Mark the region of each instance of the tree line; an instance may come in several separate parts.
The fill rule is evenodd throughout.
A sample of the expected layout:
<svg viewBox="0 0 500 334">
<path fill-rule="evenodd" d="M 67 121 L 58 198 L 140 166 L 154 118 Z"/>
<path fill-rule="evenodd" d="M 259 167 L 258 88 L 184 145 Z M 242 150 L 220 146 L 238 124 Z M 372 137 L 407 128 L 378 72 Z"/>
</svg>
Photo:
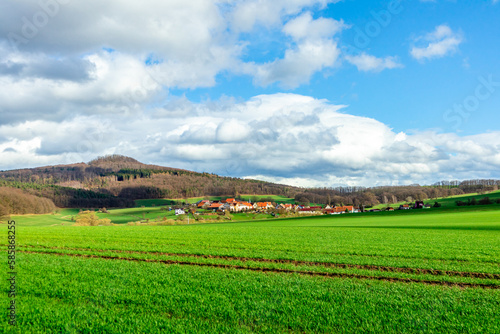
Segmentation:
<svg viewBox="0 0 500 334">
<path fill-rule="evenodd" d="M 50 199 L 29 194 L 20 189 L 0 187 L 0 217 L 7 216 L 13 214 L 44 214 L 52 212 L 56 209 L 55 204 Z"/>
<path fill-rule="evenodd" d="M 13 198 L 17 198 L 15 195 L 21 193 L 39 198 L 44 198 L 48 199 L 56 206 L 62 208 L 89 208 L 110 207 L 114 208 L 123 207 L 133 207 L 135 204 L 132 199 L 115 196 L 104 189 L 101 192 L 83 189 L 78 189 L 53 185 L 43 185 L 20 182 L 12 182 L 0 180 L 0 187 L 5 188 L 4 192 L 13 194 Z M 37 212 L 28 212 L 31 213 L 39 213 Z"/>
<path fill-rule="evenodd" d="M 310 189 L 306 189 L 294 195 L 297 203 L 310 203 L 344 205 L 348 204 L 359 206 L 373 206 L 379 204 L 392 204 L 404 201 L 409 202 L 446 197 L 470 193 L 483 193 L 498 190 L 499 180 L 474 180 L 458 182 L 452 185 L 450 183 L 444 182 L 430 186 L 410 185 L 412 186 L 390 186 L 369 188 L 359 187 L 316 188 Z"/>
</svg>

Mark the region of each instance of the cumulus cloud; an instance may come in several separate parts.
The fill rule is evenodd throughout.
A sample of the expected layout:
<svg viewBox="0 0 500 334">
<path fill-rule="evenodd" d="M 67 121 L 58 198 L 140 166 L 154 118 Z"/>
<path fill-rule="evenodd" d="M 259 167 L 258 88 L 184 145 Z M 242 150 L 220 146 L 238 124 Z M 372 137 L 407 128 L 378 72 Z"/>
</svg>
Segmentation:
<svg viewBox="0 0 500 334">
<path fill-rule="evenodd" d="M 208 51 L 214 40 L 221 37 L 217 34 L 226 28 L 225 22 L 218 9 L 216 1 L 195 0 L 187 2 L 178 0 L 167 1 L 153 0 L 146 5 L 136 2 L 124 2 L 120 0 L 110 0 L 105 3 L 95 0 L 82 2 L 74 1 L 47 1 L 35 2 L 27 0 L 21 0 L 8 3 L 9 10 L 2 11 L 0 18 L 4 23 L 0 29 L 1 36 L 11 36 L 15 34 L 29 40 L 18 44 L 19 49 L 40 52 L 81 53 L 91 51 L 97 48 L 106 47 L 141 55 L 146 52 L 157 51 L 168 58 L 196 57 Z M 44 23 L 43 17 L 47 18 Z"/>
<path fill-rule="evenodd" d="M 244 67 L 246 72 L 254 75 L 255 81 L 258 85 L 267 86 L 278 81 L 284 88 L 295 88 L 304 83 L 308 82 L 313 74 L 325 68 L 335 66 L 338 59 L 341 53 L 336 41 L 332 37 L 346 27 L 343 22 L 330 19 L 321 18 L 314 20 L 310 12 L 307 12 L 289 21 L 282 29 L 285 34 L 291 37 L 294 42 L 292 47 L 286 50 L 284 57 L 264 64 L 248 64 Z"/>
<path fill-rule="evenodd" d="M 219 142 L 227 142 L 225 143 L 234 142 L 242 142 L 247 139 L 251 132 L 251 128 L 246 124 L 240 121 L 233 119 L 226 121 L 222 122 L 217 128 L 216 133 L 216 137 Z"/>
<path fill-rule="evenodd" d="M 285 88 L 294 88 L 308 82 L 315 73 L 336 65 L 340 52 L 333 37 L 345 28 L 343 22 L 324 18 L 313 19 L 312 14 L 304 9 L 323 8 L 332 0 L 314 0 L 272 1 L 250 0 L 231 2 L 219 0 L 167 1 L 154 0 L 146 6 L 140 3 L 111 0 L 104 3 L 94 0 L 82 2 L 52 0 L 39 2 L 22 0 L 8 2 L 0 13 L 0 77 L 1 81 L 0 100 L 0 122 L 5 124 L 33 120 L 61 121 L 75 115 L 116 114 L 136 115 L 142 113 L 148 104 L 154 104 L 158 115 L 166 113 L 156 106 L 172 89 L 191 89 L 214 86 L 220 73 L 246 74 L 252 76 L 256 85 L 265 86 L 278 82 Z M 285 36 L 290 43 L 283 57 L 263 63 L 245 62 L 240 59 L 247 43 L 239 39 L 241 33 L 254 28 L 257 23 Z"/>
<path fill-rule="evenodd" d="M 79 66 L 80 71 L 64 71 L 65 78 L 61 78 L 63 72 L 59 72 L 58 66 L 64 68 L 74 68 L 72 61 L 68 61 L 69 65 L 61 66 L 66 61 L 47 61 L 46 65 L 39 66 L 45 59 L 39 62 L 24 55 L 25 61 L 13 62 L 19 64 L 20 72 L 28 73 L 24 75 L 14 73 L 4 75 L 0 92 L 0 110 L 5 111 L 0 113 L 0 123 L 14 123 L 26 120 L 57 120 L 61 121 L 76 114 L 128 114 L 141 110 L 144 103 L 148 102 L 161 91 L 161 85 L 150 73 L 144 64 L 132 56 L 115 52 L 111 53 L 102 51 L 87 56 L 77 61 L 85 66 Z M 47 70 L 47 66 L 52 67 L 51 71 Z M 54 77 L 60 73 L 59 79 Z"/>
<path fill-rule="evenodd" d="M 364 71 L 379 72 L 385 69 L 403 68 L 403 66 L 396 57 L 392 57 L 378 58 L 374 56 L 367 54 L 363 52 L 359 55 L 352 56 L 348 55 L 344 57 L 348 62 L 356 66 L 359 71 Z"/>
<path fill-rule="evenodd" d="M 79 117 L 59 123 L 48 121 L 28 121 L 21 124 L 0 126 L 4 140 L 0 145 L 0 151 L 4 157 L 0 169 L 6 169 L 21 164 L 26 166 L 87 161 L 98 155 L 114 153 L 127 154 L 145 162 L 200 171 L 208 171 L 230 176 L 256 178 L 303 186 L 365 185 L 421 182 L 430 183 L 440 179 L 486 177 L 499 177 L 500 163 L 500 132 L 461 137 L 456 134 L 440 134 L 433 132 L 414 133 L 394 132 L 391 128 L 375 119 L 347 114 L 346 107 L 306 96 L 291 94 L 259 95 L 244 102 L 225 101 L 221 103 L 194 103 L 181 99 L 172 104 L 166 104 L 162 107 L 176 109 L 169 117 L 158 118 L 153 113 L 131 118 L 124 122 L 118 122 L 110 115 Z"/>
<path fill-rule="evenodd" d="M 0 62 L 0 75 L 13 77 L 17 80 L 32 79 L 65 80 L 78 82 L 85 81 L 90 79 L 90 73 L 93 69 L 93 64 L 87 60 L 78 58 L 66 58 L 60 59 L 50 58 L 44 55 L 36 55 L 28 59 L 14 59 L 5 59 Z"/>
<path fill-rule="evenodd" d="M 440 25 L 432 32 L 424 36 L 418 38 L 417 41 L 423 46 L 413 46 L 409 53 L 417 60 L 421 60 L 444 57 L 457 51 L 459 45 L 463 42 L 463 38 L 462 34 L 455 32 L 447 25 Z"/>
<path fill-rule="evenodd" d="M 254 25 L 259 24 L 268 27 L 280 24 L 285 17 L 298 14 L 305 8 L 318 7 L 323 8 L 328 4 L 337 2 L 340 0 L 276 0 L 272 1 L 260 0 L 251 0 L 249 1 L 238 1 L 232 14 L 232 23 L 235 28 L 240 31 L 245 32 L 251 31 L 254 27 Z"/>
<path fill-rule="evenodd" d="M 302 84 L 309 82 L 312 75 L 326 67 L 333 67 L 340 55 L 340 51 L 335 42 L 329 40 L 320 42 L 307 42 L 300 44 L 294 49 L 286 50 L 284 58 L 268 63 L 254 66 L 249 66 L 249 72 L 255 73 L 255 81 L 258 85 L 267 86 L 276 82 L 280 82 L 281 86 L 288 89 L 295 88 Z"/>
<path fill-rule="evenodd" d="M 157 74 L 155 79 L 164 86 L 187 88 L 213 86 L 218 73 L 231 67 L 239 55 L 241 48 L 234 35 L 228 34 L 228 22 L 223 16 L 217 1 L 196 0 L 187 2 L 178 0 L 170 1 L 152 0 L 146 6 L 142 3 L 111 0 L 104 3 L 96 0 L 63 2 L 54 0 L 37 2 L 22 0 L 8 3 L 7 10 L 0 11 L 0 19 L 3 23 L 0 30 L 4 46 L 32 58 L 39 54 L 56 56 L 65 55 L 74 60 L 83 55 L 98 54 L 103 48 L 121 53 L 151 66 L 150 72 Z M 61 63 L 71 71 L 63 71 L 63 66 L 57 66 L 57 63 L 28 67 L 35 70 L 33 74 L 49 78 L 58 72 L 72 73 L 71 64 L 66 61 Z M 15 68 L 7 69 L 12 72 Z"/>
<path fill-rule="evenodd" d="M 283 32 L 295 39 L 297 41 L 306 39 L 309 40 L 320 40 L 324 38 L 328 38 L 335 35 L 347 27 L 342 21 L 337 21 L 332 19 L 320 18 L 313 20 L 311 12 L 307 12 L 287 22 L 283 28 Z"/>
</svg>

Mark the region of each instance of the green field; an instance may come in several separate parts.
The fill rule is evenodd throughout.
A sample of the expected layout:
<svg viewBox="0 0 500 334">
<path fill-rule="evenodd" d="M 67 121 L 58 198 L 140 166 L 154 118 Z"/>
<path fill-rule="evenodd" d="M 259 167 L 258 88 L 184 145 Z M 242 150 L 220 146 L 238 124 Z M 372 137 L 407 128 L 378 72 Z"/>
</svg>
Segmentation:
<svg viewBox="0 0 500 334">
<path fill-rule="evenodd" d="M 500 209 L 492 205 L 489 209 L 477 207 L 458 208 L 459 210 L 417 210 L 318 217 L 171 226 L 115 226 L 83 227 L 55 224 L 46 216 L 17 220 L 18 266 L 17 328 L 10 328 L 4 320 L 0 332 L 25 333 L 93 333 L 232 332 L 236 333 L 257 332 L 274 333 L 278 332 L 409 333 L 434 332 L 445 333 L 500 333 Z M 141 208 L 113 210 L 117 217 L 142 215 Z M 64 210 L 50 219 L 60 219 L 76 212 Z M 4 283 L 1 305 L 8 305 L 7 287 Z M 153 216 L 159 208 L 147 208 Z M 1 279 L 6 282 L 4 270 Z"/>
<path fill-rule="evenodd" d="M 129 222 L 146 221 L 146 219 L 152 220 L 150 221 L 161 219 L 162 217 L 175 218 L 174 212 L 161 210 L 161 207 L 146 207 L 144 208 L 138 208 L 116 209 L 111 210 L 107 213 L 99 213 L 97 214 L 99 218 L 107 218 L 116 224 L 125 224 Z M 79 209 L 63 209 L 58 212 L 53 214 L 37 215 L 30 215 L 12 216 L 12 219 L 24 226 L 51 226 L 58 225 L 65 226 L 74 224 L 74 219 L 80 211 Z"/>
<path fill-rule="evenodd" d="M 13 216 L 12 218 L 24 226 L 40 226 L 63 225 L 71 225 L 74 223 L 71 219 L 79 213 L 80 209 L 62 209 L 57 212 L 52 214 L 36 215 L 29 215 Z"/>
</svg>

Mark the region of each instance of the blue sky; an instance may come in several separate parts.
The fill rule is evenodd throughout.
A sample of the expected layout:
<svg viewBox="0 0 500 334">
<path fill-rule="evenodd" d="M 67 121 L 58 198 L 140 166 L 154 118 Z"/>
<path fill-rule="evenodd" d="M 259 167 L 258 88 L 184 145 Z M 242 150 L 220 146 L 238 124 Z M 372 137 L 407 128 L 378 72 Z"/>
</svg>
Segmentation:
<svg viewBox="0 0 500 334">
<path fill-rule="evenodd" d="M 116 153 L 131 156 L 144 162 L 240 177 L 250 177 L 302 186 L 372 185 L 421 183 L 427 184 L 445 179 L 500 178 L 500 42 L 500 1 L 463 2 L 439 0 L 429 1 L 234 0 L 151 1 L 147 4 L 121 0 L 76 2 L 67 0 L 21 1 L 7 0 L 0 7 L 0 170 L 86 161 L 97 156 Z"/>
</svg>

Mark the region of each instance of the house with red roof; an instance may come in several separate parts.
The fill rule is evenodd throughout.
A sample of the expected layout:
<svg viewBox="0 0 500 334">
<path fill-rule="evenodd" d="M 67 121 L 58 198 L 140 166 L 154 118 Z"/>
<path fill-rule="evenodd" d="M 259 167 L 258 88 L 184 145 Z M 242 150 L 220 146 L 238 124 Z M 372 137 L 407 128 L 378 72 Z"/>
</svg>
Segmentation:
<svg viewBox="0 0 500 334">
<path fill-rule="evenodd" d="M 304 208 L 300 208 L 298 211 L 299 214 L 313 214 L 320 215 L 324 213 L 320 210 L 315 209 L 317 208 L 311 207 L 302 207 Z"/>
<path fill-rule="evenodd" d="M 240 202 L 238 203 L 240 211 L 247 211 L 252 210 L 254 209 L 253 205 L 247 202 Z"/>
<path fill-rule="evenodd" d="M 224 204 L 220 203 L 213 203 L 206 209 L 213 210 L 218 210 L 222 207 L 223 207 Z"/>
<path fill-rule="evenodd" d="M 355 206 L 339 206 L 341 207 L 336 207 L 329 209 L 322 210 L 326 213 L 324 214 L 336 214 L 351 213 L 355 213 L 359 212 L 359 208 L 353 207 Z"/>
<path fill-rule="evenodd" d="M 201 208 L 205 206 L 208 206 L 212 203 L 208 200 L 201 200 L 203 201 L 199 201 L 197 204 L 197 208 Z"/>
<path fill-rule="evenodd" d="M 273 207 L 272 203 L 270 202 L 256 202 L 253 207 L 256 209 L 258 209 L 265 210 Z"/>
<path fill-rule="evenodd" d="M 291 204 L 282 203 L 276 206 L 277 211 L 278 210 L 284 210 L 288 211 L 293 210 L 294 206 Z"/>
</svg>

